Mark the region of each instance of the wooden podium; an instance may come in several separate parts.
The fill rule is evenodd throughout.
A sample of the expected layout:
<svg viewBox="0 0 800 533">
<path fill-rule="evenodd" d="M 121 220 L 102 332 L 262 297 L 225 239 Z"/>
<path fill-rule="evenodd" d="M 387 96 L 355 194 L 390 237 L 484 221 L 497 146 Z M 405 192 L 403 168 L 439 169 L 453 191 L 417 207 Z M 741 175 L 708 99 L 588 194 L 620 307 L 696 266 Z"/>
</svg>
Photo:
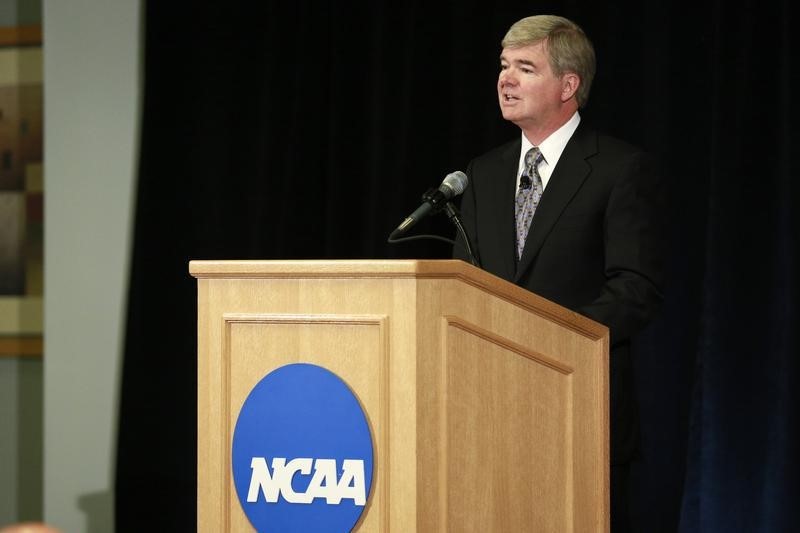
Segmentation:
<svg viewBox="0 0 800 533">
<path fill-rule="evenodd" d="M 460 261 L 191 261 L 190 272 L 198 281 L 198 532 L 253 531 L 238 502 L 231 474 L 231 439 L 239 411 L 250 390 L 269 372 L 288 363 L 305 362 L 320 365 L 339 375 L 353 390 L 367 414 L 374 441 L 375 464 L 371 497 L 355 530 L 363 532 L 603 532 L 609 529 L 609 481 L 608 329 L 599 324 Z"/>
</svg>

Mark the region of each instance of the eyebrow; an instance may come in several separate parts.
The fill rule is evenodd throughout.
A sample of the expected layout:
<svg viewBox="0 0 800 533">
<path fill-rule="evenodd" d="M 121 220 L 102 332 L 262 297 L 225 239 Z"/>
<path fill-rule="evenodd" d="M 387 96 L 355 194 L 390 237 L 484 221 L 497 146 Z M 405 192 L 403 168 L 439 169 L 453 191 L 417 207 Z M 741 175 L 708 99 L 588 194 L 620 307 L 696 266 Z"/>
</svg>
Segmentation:
<svg viewBox="0 0 800 533">
<path fill-rule="evenodd" d="M 500 61 L 512 62 L 513 63 L 535 67 L 535 63 L 529 60 L 525 59 L 517 59 L 513 61 L 510 61 L 507 59 L 502 55 L 500 57 Z"/>
</svg>

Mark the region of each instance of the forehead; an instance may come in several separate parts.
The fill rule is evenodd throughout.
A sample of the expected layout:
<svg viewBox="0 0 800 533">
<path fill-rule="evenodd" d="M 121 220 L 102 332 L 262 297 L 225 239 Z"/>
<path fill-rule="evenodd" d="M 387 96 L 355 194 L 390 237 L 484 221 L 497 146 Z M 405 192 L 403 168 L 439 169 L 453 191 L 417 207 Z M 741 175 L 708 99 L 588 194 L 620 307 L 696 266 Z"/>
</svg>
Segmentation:
<svg viewBox="0 0 800 533">
<path fill-rule="evenodd" d="M 546 45 L 544 40 L 530 44 L 521 46 L 507 47 L 503 48 L 500 57 L 501 60 L 505 60 L 510 62 L 519 61 L 536 64 L 548 60 Z"/>
</svg>

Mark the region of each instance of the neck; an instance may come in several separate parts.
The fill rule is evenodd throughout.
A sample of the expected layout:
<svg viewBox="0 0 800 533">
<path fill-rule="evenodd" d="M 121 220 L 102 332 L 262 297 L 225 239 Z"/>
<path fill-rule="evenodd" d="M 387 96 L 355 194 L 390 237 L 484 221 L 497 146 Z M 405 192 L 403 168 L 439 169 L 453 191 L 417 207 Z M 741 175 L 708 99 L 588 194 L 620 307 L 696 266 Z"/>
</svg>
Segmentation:
<svg viewBox="0 0 800 533">
<path fill-rule="evenodd" d="M 533 123 L 517 124 L 520 128 L 527 139 L 535 146 L 537 146 L 565 124 L 569 121 L 577 110 L 578 107 L 570 106 L 562 109 L 562 112 L 552 116 L 547 120 L 541 122 Z"/>
</svg>

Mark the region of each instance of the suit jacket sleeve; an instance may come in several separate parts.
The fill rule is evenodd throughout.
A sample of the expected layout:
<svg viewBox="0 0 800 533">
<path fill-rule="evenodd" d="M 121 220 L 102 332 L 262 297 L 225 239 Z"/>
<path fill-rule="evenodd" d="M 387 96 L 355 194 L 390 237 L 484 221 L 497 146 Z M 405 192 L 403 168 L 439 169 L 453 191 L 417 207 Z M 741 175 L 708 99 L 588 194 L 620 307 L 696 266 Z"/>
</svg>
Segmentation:
<svg viewBox="0 0 800 533">
<path fill-rule="evenodd" d="M 648 324 L 662 303 L 663 265 L 665 242 L 666 210 L 663 182 L 653 160 L 642 152 L 634 152 L 621 161 L 617 179 L 610 190 L 604 220 L 605 282 L 596 299 L 578 309 L 580 313 L 608 326 L 611 331 L 611 344 L 626 340 Z"/>
</svg>

